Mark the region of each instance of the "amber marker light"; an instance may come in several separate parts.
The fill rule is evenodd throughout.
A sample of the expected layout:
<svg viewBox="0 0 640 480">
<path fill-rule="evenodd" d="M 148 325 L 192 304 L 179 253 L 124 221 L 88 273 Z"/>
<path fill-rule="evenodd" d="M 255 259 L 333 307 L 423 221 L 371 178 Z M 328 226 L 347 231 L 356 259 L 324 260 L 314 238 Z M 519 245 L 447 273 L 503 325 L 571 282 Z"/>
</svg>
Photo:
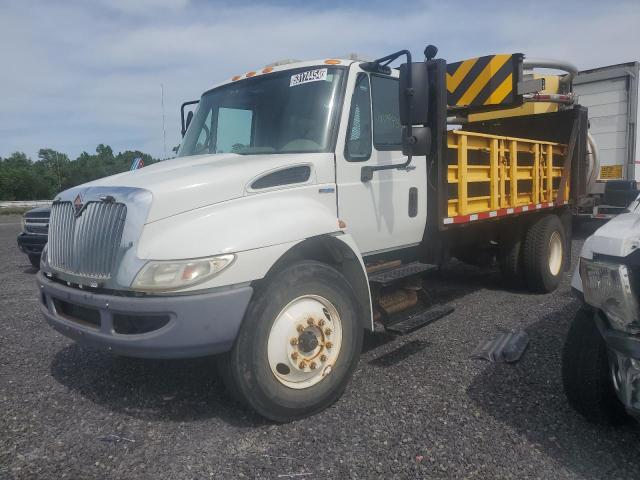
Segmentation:
<svg viewBox="0 0 640 480">
<path fill-rule="evenodd" d="M 341 61 L 340 60 L 332 59 L 328 59 L 324 61 L 325 64 L 332 65 L 337 65 L 341 63 Z"/>
</svg>

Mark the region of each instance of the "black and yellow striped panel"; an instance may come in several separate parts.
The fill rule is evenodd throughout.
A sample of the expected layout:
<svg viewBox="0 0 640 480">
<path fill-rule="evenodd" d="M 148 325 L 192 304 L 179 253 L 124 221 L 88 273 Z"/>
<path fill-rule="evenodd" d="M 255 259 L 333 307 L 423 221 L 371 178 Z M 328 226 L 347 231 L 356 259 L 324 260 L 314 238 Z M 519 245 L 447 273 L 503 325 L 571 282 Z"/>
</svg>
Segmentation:
<svg viewBox="0 0 640 480">
<path fill-rule="evenodd" d="M 522 54 L 499 54 L 474 58 L 459 62 L 447 64 L 447 102 L 450 107 L 481 107 L 519 105 L 523 99 L 517 93 L 517 85 L 522 76 Z"/>
</svg>

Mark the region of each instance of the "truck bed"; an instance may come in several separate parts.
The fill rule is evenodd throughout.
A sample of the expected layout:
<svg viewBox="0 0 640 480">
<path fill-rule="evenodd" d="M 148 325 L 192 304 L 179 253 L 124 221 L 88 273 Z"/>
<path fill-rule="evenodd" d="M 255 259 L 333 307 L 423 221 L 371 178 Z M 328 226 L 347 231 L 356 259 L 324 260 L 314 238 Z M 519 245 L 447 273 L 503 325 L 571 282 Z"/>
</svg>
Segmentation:
<svg viewBox="0 0 640 480">
<path fill-rule="evenodd" d="M 552 207 L 569 203 L 569 181 L 561 188 L 567 150 L 566 145 L 552 142 L 458 130 L 447 131 L 447 215 L 443 220 L 443 224 L 455 224 Z"/>
</svg>

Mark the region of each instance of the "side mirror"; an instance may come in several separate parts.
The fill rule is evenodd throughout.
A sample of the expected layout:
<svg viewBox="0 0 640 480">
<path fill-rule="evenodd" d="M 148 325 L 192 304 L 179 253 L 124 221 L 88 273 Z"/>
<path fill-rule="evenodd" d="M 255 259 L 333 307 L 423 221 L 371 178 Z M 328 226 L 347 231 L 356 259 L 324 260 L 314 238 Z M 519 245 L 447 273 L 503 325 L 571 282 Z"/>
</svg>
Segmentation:
<svg viewBox="0 0 640 480">
<path fill-rule="evenodd" d="M 429 105 L 429 85 L 428 70 L 426 62 L 416 62 L 410 64 L 411 68 L 405 63 L 400 66 L 399 88 L 400 110 L 400 121 L 402 126 L 417 125 L 423 125 L 428 123 Z"/>
<path fill-rule="evenodd" d="M 186 122 L 185 121 L 185 107 L 192 105 L 198 104 L 200 100 L 196 100 L 183 103 L 181 107 L 181 134 L 184 138 L 188 126 L 193 116 L 193 111 L 189 111 Z"/>
<path fill-rule="evenodd" d="M 411 129 L 411 134 L 409 134 L 408 127 L 403 127 L 402 136 L 402 142 L 403 140 L 402 149 L 403 155 L 410 156 L 424 156 L 428 155 L 431 149 L 431 128 L 422 126 L 418 127 L 414 126 Z"/>
<path fill-rule="evenodd" d="M 193 111 L 189 111 L 187 115 L 186 121 L 185 124 L 185 134 L 192 120 L 194 115 Z"/>
</svg>

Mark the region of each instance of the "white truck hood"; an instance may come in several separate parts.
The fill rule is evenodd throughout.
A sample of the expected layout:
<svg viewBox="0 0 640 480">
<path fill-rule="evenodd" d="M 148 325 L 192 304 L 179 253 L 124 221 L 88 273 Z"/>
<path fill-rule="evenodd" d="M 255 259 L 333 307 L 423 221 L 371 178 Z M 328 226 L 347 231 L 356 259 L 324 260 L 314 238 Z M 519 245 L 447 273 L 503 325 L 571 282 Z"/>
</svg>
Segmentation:
<svg viewBox="0 0 640 480">
<path fill-rule="evenodd" d="M 326 166 L 333 165 L 333 155 L 324 153 L 314 154 L 288 154 L 242 155 L 229 153 L 177 158 L 156 163 L 140 169 L 110 176 L 88 183 L 76 188 L 95 187 L 133 187 L 145 189 L 152 193 L 153 200 L 146 224 L 191 210 L 221 202 L 232 200 L 249 194 L 248 187 L 253 180 L 269 172 L 292 165 L 310 165 L 312 169 L 310 183 L 317 183 L 316 175 L 318 170 L 328 173 Z M 314 168 L 321 165 L 325 168 Z"/>
<path fill-rule="evenodd" d="M 640 212 L 639 203 L 636 199 L 630 207 L 629 213 L 618 215 L 597 230 L 585 243 L 583 249 L 583 253 L 588 253 L 590 259 L 595 251 L 595 253 L 619 257 L 624 257 L 640 246 Z M 584 251 L 586 246 L 588 252 Z"/>
</svg>

